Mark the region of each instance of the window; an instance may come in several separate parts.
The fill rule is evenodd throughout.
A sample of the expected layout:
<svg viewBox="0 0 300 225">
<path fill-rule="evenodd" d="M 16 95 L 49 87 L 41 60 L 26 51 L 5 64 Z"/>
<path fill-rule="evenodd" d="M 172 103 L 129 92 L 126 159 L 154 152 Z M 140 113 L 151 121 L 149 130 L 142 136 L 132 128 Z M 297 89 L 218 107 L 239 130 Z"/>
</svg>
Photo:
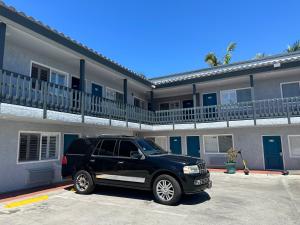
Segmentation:
<svg viewBox="0 0 300 225">
<path fill-rule="evenodd" d="M 204 136 L 204 142 L 205 152 L 208 153 L 226 153 L 229 149 L 233 147 L 233 140 L 232 135 L 212 135 L 208 136 Z"/>
<path fill-rule="evenodd" d="M 300 96 L 300 89 L 299 82 L 294 82 L 290 83 L 285 83 L 281 84 L 282 92 L 282 96 L 283 98 L 294 97 Z"/>
<path fill-rule="evenodd" d="M 135 97 L 134 100 L 134 106 L 142 109 L 145 109 L 146 105 L 145 102 L 140 99 Z"/>
<path fill-rule="evenodd" d="M 107 87 L 106 90 L 106 98 L 114 101 L 120 102 L 124 102 L 124 97 L 123 93 L 117 91 L 113 89 Z"/>
<path fill-rule="evenodd" d="M 169 110 L 169 103 L 161 103 L 160 106 L 160 110 Z"/>
<path fill-rule="evenodd" d="M 98 154 L 101 155 L 108 156 L 112 156 L 114 155 L 114 151 L 116 143 L 116 140 L 103 140 L 101 146 L 99 150 L 98 148 Z"/>
<path fill-rule="evenodd" d="M 165 103 L 161 103 L 160 106 L 160 110 L 165 110 L 174 109 L 178 109 L 180 105 L 179 101 L 175 101 L 173 102 Z"/>
<path fill-rule="evenodd" d="M 52 83 L 62 86 L 68 86 L 67 83 L 67 75 L 56 71 L 51 71 L 51 80 L 50 78 L 51 83 Z"/>
<path fill-rule="evenodd" d="M 18 162 L 34 161 L 45 160 L 58 159 L 59 147 L 59 134 L 57 133 L 20 133 L 19 142 L 19 155 Z"/>
<path fill-rule="evenodd" d="M 242 88 L 244 89 L 228 90 L 224 90 L 220 92 L 221 104 L 234 104 L 242 102 L 247 102 L 252 100 L 251 93 L 251 88 Z"/>
<path fill-rule="evenodd" d="M 57 159 L 55 158 L 57 158 L 58 150 L 57 152 L 58 146 L 58 135 L 42 135 L 41 140 L 41 160 Z"/>
<path fill-rule="evenodd" d="M 37 84 L 35 83 L 38 83 L 34 80 L 45 81 L 43 82 L 48 82 L 49 80 L 50 69 L 36 64 L 32 63 L 31 70 L 31 76 L 33 79 L 32 84 L 32 88 L 36 88 Z M 37 87 L 38 88 L 40 89 L 40 87 Z"/>
<path fill-rule="evenodd" d="M 290 153 L 291 157 L 300 157 L 300 135 L 290 135 L 292 136 L 288 136 L 289 140 L 289 145 Z"/>
<path fill-rule="evenodd" d="M 138 149 L 135 144 L 130 141 L 122 141 L 120 142 L 119 151 L 119 156 L 122 157 L 129 157 L 132 155 L 129 153 L 133 152 L 137 152 L 138 150 Z"/>
</svg>

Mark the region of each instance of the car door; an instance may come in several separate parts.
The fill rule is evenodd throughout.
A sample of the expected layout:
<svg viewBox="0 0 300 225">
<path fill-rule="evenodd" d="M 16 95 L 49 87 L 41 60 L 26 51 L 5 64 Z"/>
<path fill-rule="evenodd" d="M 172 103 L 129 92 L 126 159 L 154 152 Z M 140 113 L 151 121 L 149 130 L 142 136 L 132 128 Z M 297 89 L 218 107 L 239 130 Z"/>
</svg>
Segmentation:
<svg viewBox="0 0 300 225">
<path fill-rule="evenodd" d="M 103 139 L 98 145 L 96 149 L 92 155 L 90 160 L 90 164 L 95 174 L 95 181 L 98 183 L 115 184 L 116 180 L 114 178 L 116 175 L 116 167 L 118 159 L 115 154 L 116 151 L 117 141 L 116 139 Z"/>
<path fill-rule="evenodd" d="M 119 145 L 118 155 L 117 170 L 119 177 L 120 184 L 127 186 L 132 186 L 136 187 L 143 188 L 147 187 L 150 172 L 147 163 L 145 159 L 135 157 L 140 153 L 138 148 L 136 144 L 131 140 L 120 140 Z"/>
</svg>

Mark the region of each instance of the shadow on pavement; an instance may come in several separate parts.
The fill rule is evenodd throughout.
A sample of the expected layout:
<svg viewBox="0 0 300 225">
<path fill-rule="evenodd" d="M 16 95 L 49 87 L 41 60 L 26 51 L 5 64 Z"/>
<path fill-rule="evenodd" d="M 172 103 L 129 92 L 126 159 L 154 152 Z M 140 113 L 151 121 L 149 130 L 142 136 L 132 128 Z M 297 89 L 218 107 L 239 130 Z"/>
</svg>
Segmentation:
<svg viewBox="0 0 300 225">
<path fill-rule="evenodd" d="M 121 188 L 117 187 L 103 186 L 97 186 L 92 194 L 101 195 L 118 197 L 136 199 L 150 202 L 155 200 L 153 195 L 151 191 L 147 191 L 131 189 Z M 202 193 L 191 195 L 183 195 L 181 201 L 177 204 L 180 205 L 194 205 L 203 203 L 210 200 L 210 195 L 206 192 L 202 192 Z"/>
</svg>

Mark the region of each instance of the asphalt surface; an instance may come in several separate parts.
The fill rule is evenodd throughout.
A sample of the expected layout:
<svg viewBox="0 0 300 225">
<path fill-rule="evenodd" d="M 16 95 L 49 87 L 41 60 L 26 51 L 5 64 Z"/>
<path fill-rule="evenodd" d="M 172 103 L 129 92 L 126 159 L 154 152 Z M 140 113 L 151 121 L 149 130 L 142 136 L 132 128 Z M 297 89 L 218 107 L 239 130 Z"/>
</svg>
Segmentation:
<svg viewBox="0 0 300 225">
<path fill-rule="evenodd" d="M 48 199 L 35 203 L 9 208 L 5 208 L 6 203 L 0 203 L 0 224 L 19 225 L 19 224 L 42 225 L 51 225 L 55 224 L 66 225 L 73 224 L 71 225 L 125 224 L 156 224 L 172 225 L 179 224 L 207 224 L 211 225 L 216 224 L 248 224 L 262 225 L 266 224 L 275 225 L 279 225 L 300 224 L 300 175 L 291 176 L 273 175 L 254 175 L 246 176 L 242 174 L 231 175 L 219 173 L 212 173 L 213 188 L 197 195 L 188 196 L 184 196 L 181 202 L 175 206 L 167 206 L 161 205 L 153 201 L 152 194 L 148 192 L 108 187 L 98 187 L 94 194 L 83 196 L 68 190 L 60 190 L 53 192 L 47 193 Z"/>
</svg>

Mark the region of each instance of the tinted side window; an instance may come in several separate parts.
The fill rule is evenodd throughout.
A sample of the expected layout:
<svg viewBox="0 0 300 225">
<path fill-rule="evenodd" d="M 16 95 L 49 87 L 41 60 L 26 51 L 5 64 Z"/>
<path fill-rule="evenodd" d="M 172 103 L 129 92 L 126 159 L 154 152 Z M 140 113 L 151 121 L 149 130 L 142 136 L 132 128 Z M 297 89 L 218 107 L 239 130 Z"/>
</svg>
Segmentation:
<svg viewBox="0 0 300 225">
<path fill-rule="evenodd" d="M 139 150 L 138 149 L 135 144 L 130 141 L 121 141 L 120 143 L 119 152 L 119 156 L 122 157 L 130 157 L 130 152 L 134 152 Z"/>
<path fill-rule="evenodd" d="M 98 148 L 98 155 L 113 156 L 114 154 L 114 149 L 116 144 L 116 140 L 103 140 L 101 146 L 99 150 Z"/>
<path fill-rule="evenodd" d="M 89 154 L 96 146 L 99 140 L 96 138 L 90 138 L 88 139 L 76 139 L 76 140 L 72 142 L 67 151 L 67 153 L 72 154 Z"/>
</svg>

